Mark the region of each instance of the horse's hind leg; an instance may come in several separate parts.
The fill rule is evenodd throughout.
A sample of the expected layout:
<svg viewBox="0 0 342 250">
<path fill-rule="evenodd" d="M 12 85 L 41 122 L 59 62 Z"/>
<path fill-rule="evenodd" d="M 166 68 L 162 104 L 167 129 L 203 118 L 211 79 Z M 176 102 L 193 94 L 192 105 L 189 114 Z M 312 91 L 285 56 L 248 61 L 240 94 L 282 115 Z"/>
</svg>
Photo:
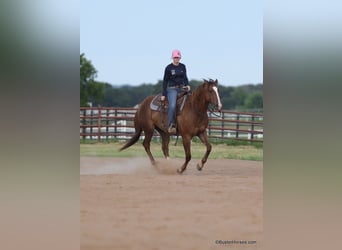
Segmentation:
<svg viewBox="0 0 342 250">
<path fill-rule="evenodd" d="M 197 165 L 197 169 L 200 171 L 201 171 L 203 167 L 207 160 L 212 148 L 211 144 L 209 143 L 206 131 L 205 131 L 199 135 L 200 140 L 206 145 L 206 152 L 204 156 L 201 161 L 201 164 L 198 163 Z"/>
<path fill-rule="evenodd" d="M 151 131 L 144 131 L 145 135 L 144 142 L 143 140 L 143 145 L 147 154 L 148 154 L 148 156 L 152 164 L 155 165 L 156 162 L 155 161 L 154 157 L 153 157 L 151 152 L 150 149 L 150 145 L 151 139 L 153 135 L 153 130 Z"/>
</svg>

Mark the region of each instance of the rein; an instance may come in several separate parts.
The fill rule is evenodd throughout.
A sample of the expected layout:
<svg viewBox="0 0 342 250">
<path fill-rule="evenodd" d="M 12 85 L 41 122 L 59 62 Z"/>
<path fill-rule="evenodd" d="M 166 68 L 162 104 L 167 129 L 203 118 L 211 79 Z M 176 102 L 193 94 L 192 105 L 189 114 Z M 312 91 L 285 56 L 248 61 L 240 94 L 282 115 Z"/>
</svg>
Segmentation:
<svg viewBox="0 0 342 250">
<path fill-rule="evenodd" d="M 216 117 L 222 117 L 221 113 L 218 115 L 216 114 L 215 105 L 209 104 L 208 109 L 209 113 Z"/>
</svg>

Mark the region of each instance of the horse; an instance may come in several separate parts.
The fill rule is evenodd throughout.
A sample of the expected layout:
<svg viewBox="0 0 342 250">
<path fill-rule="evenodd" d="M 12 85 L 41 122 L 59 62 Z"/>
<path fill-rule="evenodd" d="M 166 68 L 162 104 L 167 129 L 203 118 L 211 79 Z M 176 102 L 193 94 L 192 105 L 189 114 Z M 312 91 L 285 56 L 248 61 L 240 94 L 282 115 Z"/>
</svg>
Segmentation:
<svg viewBox="0 0 342 250">
<path fill-rule="evenodd" d="M 197 168 L 200 172 L 205 164 L 211 151 L 212 147 L 208 140 L 207 132 L 206 130 L 208 126 L 208 117 L 207 112 L 209 104 L 214 105 L 215 109 L 221 112 L 222 105 L 220 99 L 217 78 L 215 81 L 211 79 L 208 80 L 204 79 L 202 84 L 192 91 L 192 93 L 188 95 L 180 114 L 176 116 L 177 132 L 182 138 L 185 155 L 185 161 L 181 167 L 176 170 L 180 174 L 184 172 L 191 158 L 191 141 L 193 137 L 198 136 L 203 144 L 204 143 L 206 147 L 206 151 L 200 163 L 197 164 Z M 155 96 L 149 96 L 140 104 L 135 115 L 134 119 L 135 135 L 119 150 L 121 151 L 131 146 L 137 142 L 143 130 L 144 131 L 145 137 L 143 141 L 143 145 L 152 165 L 156 164 L 155 160 L 150 150 L 150 142 L 155 129 L 160 133 L 162 140 L 162 150 L 166 159 L 169 159 L 169 147 L 170 135 L 167 131 L 166 123 L 167 125 L 167 112 L 164 116 L 160 111 L 151 111 L 150 104 Z"/>
</svg>

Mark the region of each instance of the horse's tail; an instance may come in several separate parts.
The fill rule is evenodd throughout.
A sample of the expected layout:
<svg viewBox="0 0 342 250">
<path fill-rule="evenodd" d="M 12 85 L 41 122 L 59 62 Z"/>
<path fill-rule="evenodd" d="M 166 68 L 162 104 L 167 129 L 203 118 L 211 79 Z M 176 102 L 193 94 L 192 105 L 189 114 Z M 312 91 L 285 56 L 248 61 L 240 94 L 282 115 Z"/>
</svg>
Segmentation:
<svg viewBox="0 0 342 250">
<path fill-rule="evenodd" d="M 121 147 L 119 151 L 121 151 L 131 146 L 137 142 L 142 132 L 142 129 L 138 123 L 138 112 L 137 112 L 134 118 L 135 128 L 135 133 L 133 137 L 122 147 Z"/>
<path fill-rule="evenodd" d="M 138 130 L 136 130 L 136 132 L 132 138 L 122 147 L 121 147 L 119 151 L 121 151 L 131 146 L 137 142 L 141 134 L 142 130 L 140 129 Z"/>
</svg>

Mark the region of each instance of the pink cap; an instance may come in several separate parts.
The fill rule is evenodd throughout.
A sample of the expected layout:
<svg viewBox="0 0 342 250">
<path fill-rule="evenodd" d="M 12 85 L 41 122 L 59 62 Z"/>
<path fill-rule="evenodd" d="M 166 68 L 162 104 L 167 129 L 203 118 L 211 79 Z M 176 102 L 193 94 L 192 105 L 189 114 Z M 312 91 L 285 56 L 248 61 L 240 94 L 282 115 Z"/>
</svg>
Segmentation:
<svg viewBox="0 0 342 250">
<path fill-rule="evenodd" d="M 172 53 L 172 58 L 178 57 L 181 58 L 181 52 L 178 50 L 173 50 Z"/>
</svg>

